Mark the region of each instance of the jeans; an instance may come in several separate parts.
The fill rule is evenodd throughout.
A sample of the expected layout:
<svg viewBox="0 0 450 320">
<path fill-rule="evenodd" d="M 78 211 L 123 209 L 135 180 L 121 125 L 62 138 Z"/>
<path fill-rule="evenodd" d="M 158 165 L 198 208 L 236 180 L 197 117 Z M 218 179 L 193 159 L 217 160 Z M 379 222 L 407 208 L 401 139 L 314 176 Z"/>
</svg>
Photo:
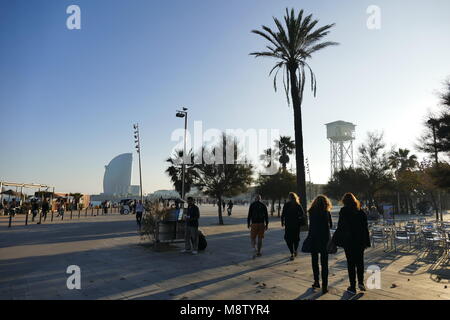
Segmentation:
<svg viewBox="0 0 450 320">
<path fill-rule="evenodd" d="M 346 247 L 344 248 L 347 261 L 348 272 L 350 284 L 352 287 L 356 287 L 356 276 L 359 284 L 364 284 L 364 248 L 352 247 Z"/>
<path fill-rule="evenodd" d="M 326 287 L 328 284 L 328 254 L 326 251 L 322 251 L 321 253 L 320 251 L 321 272 L 322 280 L 322 287 Z M 314 280 L 318 282 L 319 280 L 319 252 L 312 252 L 311 255 L 312 267 L 314 276 Z"/>
<path fill-rule="evenodd" d="M 196 227 L 186 226 L 185 239 L 185 249 L 187 250 L 191 250 L 191 242 L 192 244 L 192 250 L 197 251 L 198 249 L 198 237 L 199 239 L 198 232 L 198 227 Z"/>
</svg>

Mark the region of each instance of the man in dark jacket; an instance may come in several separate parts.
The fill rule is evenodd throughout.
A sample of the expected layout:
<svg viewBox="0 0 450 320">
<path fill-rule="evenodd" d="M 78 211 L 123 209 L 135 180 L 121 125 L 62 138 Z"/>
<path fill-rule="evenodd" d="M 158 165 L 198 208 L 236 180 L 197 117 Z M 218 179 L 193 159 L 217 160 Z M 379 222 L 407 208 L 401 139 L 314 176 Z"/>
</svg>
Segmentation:
<svg viewBox="0 0 450 320">
<path fill-rule="evenodd" d="M 248 228 L 251 228 L 251 243 L 253 248 L 256 252 L 256 256 L 261 256 L 262 241 L 263 241 L 265 231 L 268 229 L 268 212 L 267 208 L 265 204 L 261 202 L 261 196 L 256 194 L 255 201 L 250 205 L 248 214 L 247 223 Z M 255 249 L 256 243 L 256 238 L 258 238 L 257 249 Z"/>
<path fill-rule="evenodd" d="M 185 243 L 185 248 L 182 252 L 191 252 L 191 242 L 192 244 L 192 254 L 198 254 L 198 238 L 199 240 L 198 225 L 199 227 L 198 221 L 200 216 L 200 212 L 198 206 L 196 206 L 192 197 L 188 197 L 188 204 L 187 213 L 185 217 L 186 219 Z"/>
</svg>

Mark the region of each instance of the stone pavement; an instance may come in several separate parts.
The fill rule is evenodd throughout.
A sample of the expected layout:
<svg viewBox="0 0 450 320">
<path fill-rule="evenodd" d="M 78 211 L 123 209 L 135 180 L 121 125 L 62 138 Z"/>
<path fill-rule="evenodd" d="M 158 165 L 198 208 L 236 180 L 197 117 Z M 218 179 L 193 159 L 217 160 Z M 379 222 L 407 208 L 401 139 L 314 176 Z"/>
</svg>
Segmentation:
<svg viewBox="0 0 450 320">
<path fill-rule="evenodd" d="M 342 251 L 330 256 L 330 292 L 325 295 L 311 289 L 312 275 L 309 255 L 301 253 L 295 261 L 288 261 L 288 250 L 283 239 L 283 232 L 277 217 L 272 218 L 264 243 L 263 256 L 253 259 L 246 222 L 247 207 L 236 206 L 232 217 L 224 217 L 225 226 L 217 225 L 217 207 L 200 206 L 201 214 L 201 228 L 207 237 L 208 245 L 206 251 L 196 256 L 180 253 L 183 244 L 166 245 L 156 252 L 148 241 L 138 236 L 134 216 L 113 215 L 67 219 L 51 223 L 23 225 L 24 217 L 17 217 L 12 228 L 7 229 L 8 217 L 0 217 L 0 299 L 225 299 L 249 300 L 254 299 L 315 299 L 320 300 L 375 299 L 450 299 L 450 275 L 448 254 L 436 251 L 428 253 L 404 247 L 396 251 L 384 252 L 382 245 L 366 250 L 366 266 L 374 264 L 381 268 L 381 288 L 350 296 L 344 291 L 348 285 L 345 256 Z M 81 290 L 69 290 L 66 286 L 67 277 L 66 270 L 69 265 L 78 265 L 81 269 Z M 307 236 L 302 232 L 302 240 Z"/>
</svg>

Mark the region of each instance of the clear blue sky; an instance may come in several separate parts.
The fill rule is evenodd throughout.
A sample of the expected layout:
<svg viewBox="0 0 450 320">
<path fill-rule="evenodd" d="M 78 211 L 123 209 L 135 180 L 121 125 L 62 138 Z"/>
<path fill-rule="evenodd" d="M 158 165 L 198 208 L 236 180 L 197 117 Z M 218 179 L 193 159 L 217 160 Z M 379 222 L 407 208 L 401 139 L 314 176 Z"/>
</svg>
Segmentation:
<svg viewBox="0 0 450 320">
<path fill-rule="evenodd" d="M 338 119 L 357 123 L 357 145 L 363 141 L 367 131 L 383 130 L 388 144 L 412 148 L 421 130 L 421 122 L 428 109 L 437 106 L 436 92 L 444 79 L 450 75 L 450 2 L 446 0 L 420 1 L 287 1 L 235 0 L 231 1 L 63 0 L 1 0 L 0 5 L 0 100 L 2 139 L 0 165 L 0 179 L 21 182 L 34 182 L 55 185 L 59 191 L 101 193 L 104 167 L 116 154 L 133 151 L 132 124 L 139 121 L 141 127 L 144 185 L 145 193 L 172 186 L 164 173 L 164 161 L 176 143 L 169 140 L 173 130 L 182 126 L 182 121 L 174 117 L 175 110 L 182 105 L 190 108 L 190 127 L 193 120 L 202 120 L 204 129 L 255 128 L 279 129 L 282 134 L 293 135 L 293 118 L 282 91 L 275 93 L 268 72 L 274 61 L 250 58 L 249 53 L 264 48 L 265 42 L 250 31 L 263 25 L 273 26 L 272 16 L 283 17 L 285 7 L 303 8 L 324 24 L 337 23 L 328 39 L 340 42 L 340 46 L 327 49 L 315 56 L 311 62 L 318 79 L 318 95 L 314 100 L 308 91 L 304 103 L 304 127 L 305 153 L 310 161 L 313 182 L 325 183 L 329 175 L 329 149 L 324 124 Z M 66 8 L 72 4 L 80 5 L 82 30 L 66 29 Z M 374 3 L 381 8 L 381 30 L 368 30 L 366 8 Z M 132 183 L 137 183 L 136 153 Z"/>
</svg>

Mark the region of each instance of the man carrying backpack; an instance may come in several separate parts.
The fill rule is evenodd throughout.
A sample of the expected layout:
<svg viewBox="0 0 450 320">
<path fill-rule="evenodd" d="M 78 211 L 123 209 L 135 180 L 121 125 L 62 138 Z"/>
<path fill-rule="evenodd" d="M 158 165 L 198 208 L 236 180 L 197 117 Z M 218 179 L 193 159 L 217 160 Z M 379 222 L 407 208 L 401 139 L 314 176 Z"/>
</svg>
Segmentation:
<svg viewBox="0 0 450 320">
<path fill-rule="evenodd" d="M 185 249 L 181 252 L 190 252 L 192 247 L 192 254 L 196 255 L 198 252 L 198 247 L 199 235 L 198 226 L 199 226 L 198 222 L 200 215 L 199 208 L 195 205 L 194 200 L 191 196 L 187 198 L 188 204 L 187 213 L 185 217 L 186 219 L 185 243 Z"/>
<path fill-rule="evenodd" d="M 268 229 L 268 212 L 267 208 L 265 204 L 261 202 L 261 196 L 256 194 L 255 200 L 250 206 L 247 220 L 247 224 L 248 228 L 251 228 L 250 236 L 251 238 L 251 244 L 255 252 L 256 256 L 261 256 L 262 241 L 263 241 L 265 231 Z M 256 244 L 256 238 L 258 238 L 257 249 L 255 248 Z"/>
</svg>

